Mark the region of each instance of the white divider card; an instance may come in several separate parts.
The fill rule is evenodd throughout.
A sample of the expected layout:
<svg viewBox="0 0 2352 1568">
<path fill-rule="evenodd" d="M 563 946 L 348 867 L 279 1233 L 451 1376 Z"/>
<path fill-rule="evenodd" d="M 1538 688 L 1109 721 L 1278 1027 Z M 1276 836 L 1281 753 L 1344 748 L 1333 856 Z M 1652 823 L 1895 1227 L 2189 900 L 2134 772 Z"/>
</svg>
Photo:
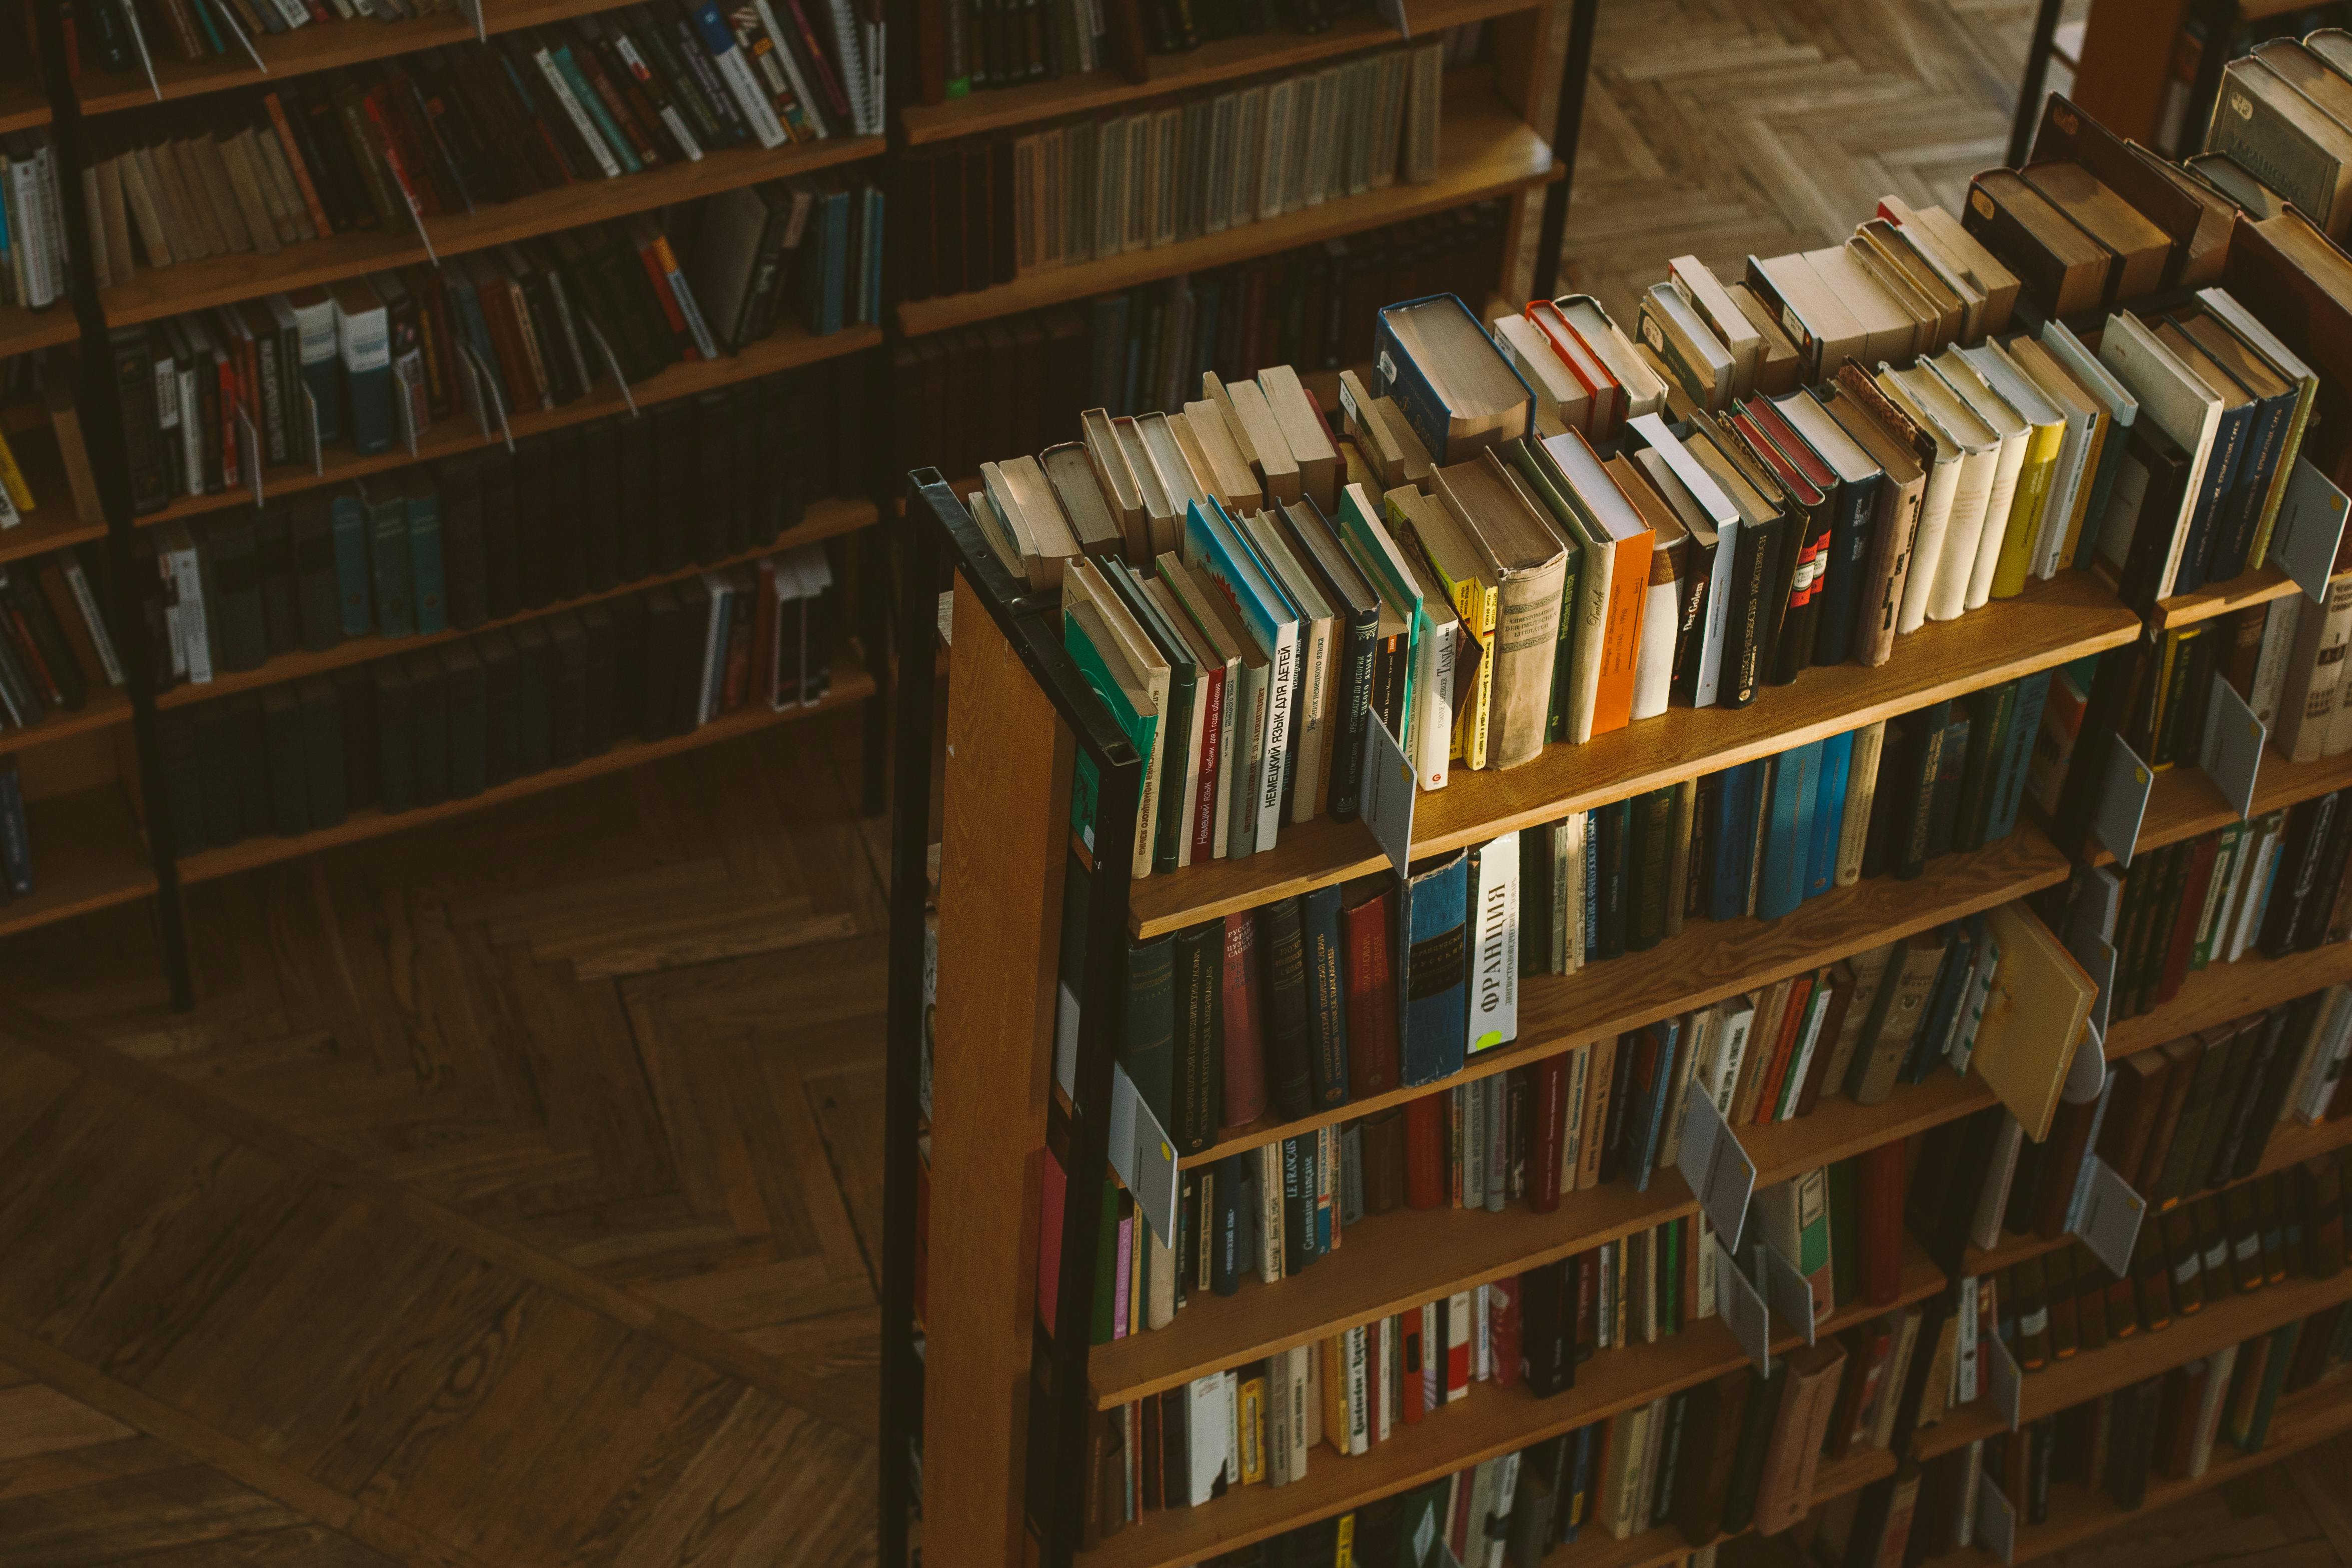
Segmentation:
<svg viewBox="0 0 2352 1568">
<path fill-rule="evenodd" d="M 2088 1176 L 2083 1205 L 2071 1228 L 2117 1279 L 2125 1275 L 2147 1207 L 2147 1201 L 2108 1165 L 2095 1155 L 2085 1161 Z"/>
<path fill-rule="evenodd" d="M 2306 459 L 2298 458 L 2281 503 L 2268 549 L 2268 559 L 2294 580 L 2313 604 L 2321 603 L 2352 505 L 2352 499 Z"/>
<path fill-rule="evenodd" d="M 584 319 L 588 329 L 604 361 L 607 372 L 613 379 L 632 417 L 642 417 L 628 382 L 606 338 L 593 319 Z"/>
<path fill-rule="evenodd" d="M 1110 1162 L 1144 1217 L 1165 1246 L 1176 1247 L 1178 1187 L 1177 1159 L 1171 1140 L 1123 1067 L 1116 1061 L 1108 1140 Z"/>
<path fill-rule="evenodd" d="M 1811 1287 L 1804 1276 L 1769 1243 L 1759 1239 L 1751 1250 L 1759 1257 L 1759 1270 L 1771 1313 L 1787 1324 L 1801 1325 L 1807 1345 L 1815 1343 L 1815 1311 Z"/>
<path fill-rule="evenodd" d="M 269 68 L 257 51 L 252 42 L 233 14 L 234 7 L 220 6 L 213 8 L 218 12 L 233 32 L 257 70 L 267 75 Z"/>
<path fill-rule="evenodd" d="M 2015 1562 L 2016 1516 L 2014 1509 L 1989 1473 L 1980 1479 L 1975 1525 L 1976 1540 L 2006 1564 Z"/>
<path fill-rule="evenodd" d="M 266 505 L 260 448 L 257 433 L 247 411 L 241 404 L 236 411 L 239 425 L 238 435 L 241 461 L 247 476 L 255 507 L 258 508 Z"/>
<path fill-rule="evenodd" d="M 2242 820 L 2250 816 L 2267 731 L 2263 724 L 2227 680 L 2212 680 L 2198 764 Z"/>
<path fill-rule="evenodd" d="M 950 591 L 940 592 L 937 615 L 938 633 L 942 645 L 951 647 L 952 641 L 953 595 Z"/>
<path fill-rule="evenodd" d="M 1987 1386 L 1993 1406 L 2012 1434 L 2021 1427 L 2021 1370 L 2007 1341 L 1997 1333 L 1979 1337 L 1979 1355 L 1987 1378 Z"/>
<path fill-rule="evenodd" d="M 1717 1237 L 1716 1298 L 1717 1312 L 1761 1375 L 1770 1375 L 1770 1313 L 1767 1303 L 1733 1252 Z"/>
<path fill-rule="evenodd" d="M 2100 803 L 2094 812 L 2092 832 L 2122 867 L 2128 868 L 2153 781 L 2153 771 L 2118 735 L 2113 737 Z"/>
<path fill-rule="evenodd" d="M 127 24 L 154 97 L 159 102 L 163 99 L 149 49 L 136 14 L 136 7 L 126 0 L 120 7 L 119 13 Z"/>
<path fill-rule="evenodd" d="M 1709 1094 L 1695 1093 L 1689 1096 L 1675 1166 L 1695 1194 L 1708 1222 L 1725 1244 L 1736 1249 L 1740 1240 L 1758 1169 Z"/>
<path fill-rule="evenodd" d="M 299 392 L 309 433 L 309 449 L 313 464 L 314 476 L 323 476 L 323 452 L 316 399 L 307 381 L 298 376 L 295 382 Z"/>
<path fill-rule="evenodd" d="M 1416 787 L 1414 771 L 1380 715 L 1370 713 L 1365 740 L 1360 818 L 1372 832 L 1400 879 L 1408 879 Z"/>
<path fill-rule="evenodd" d="M 484 394 L 481 375 L 477 368 L 471 348 L 460 343 L 459 363 L 466 374 L 467 388 L 467 405 L 474 414 L 477 421 L 478 434 L 486 440 L 491 435 L 488 400 Z"/>
<path fill-rule="evenodd" d="M 478 400 L 478 412 L 484 403 L 495 416 L 498 432 L 510 454 L 514 451 L 514 443 L 502 395 L 494 374 L 481 362 L 476 350 L 469 345 L 464 349 L 465 356 L 470 362 Z M 489 434 L 488 423 L 483 423 L 483 434 Z"/>
<path fill-rule="evenodd" d="M 400 367 L 396 365 L 394 371 L 396 392 L 396 412 L 402 437 L 407 454 L 414 459 L 418 455 L 419 430 L 417 421 L 417 405 L 420 389 L 417 382 L 422 376 L 421 366 Z"/>
</svg>

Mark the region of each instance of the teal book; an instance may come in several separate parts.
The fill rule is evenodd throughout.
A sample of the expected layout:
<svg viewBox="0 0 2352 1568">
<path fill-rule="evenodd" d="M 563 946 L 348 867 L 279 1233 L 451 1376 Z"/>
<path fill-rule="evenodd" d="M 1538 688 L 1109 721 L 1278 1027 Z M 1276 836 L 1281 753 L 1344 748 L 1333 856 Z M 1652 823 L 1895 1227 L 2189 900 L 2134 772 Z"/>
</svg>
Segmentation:
<svg viewBox="0 0 2352 1568">
<path fill-rule="evenodd" d="M 579 68 L 569 44 L 558 44 L 550 52 L 572 93 L 576 97 L 625 172 L 633 174 L 644 171 L 631 143 Z"/>
<path fill-rule="evenodd" d="M 2242 1430 L 2231 1433 L 2232 1442 L 2249 1453 L 2261 1449 L 2277 1400 L 2296 1355 L 2303 1322 L 2299 1320 L 2287 1323 L 2273 1333 L 2263 1369 L 2263 1379 L 2249 1419 Z"/>
<path fill-rule="evenodd" d="M 1820 743 L 1818 779 L 1812 808 L 1807 821 L 1808 850 L 1803 897 L 1809 899 L 1828 892 L 1834 883 L 1854 733 L 1851 731 L 1826 738 Z"/>
<path fill-rule="evenodd" d="M 1818 795 L 1822 744 L 1817 740 L 1780 754 L 1770 789 L 1764 835 L 1762 864 L 1755 909 L 1759 918 L 1772 919 L 1795 910 L 1802 902 L 1811 848 L 1811 832 Z"/>
<path fill-rule="evenodd" d="M 438 494 L 428 490 L 420 490 L 405 497 L 406 524 L 415 627 L 420 634 L 435 634 L 448 629 Z"/>
<path fill-rule="evenodd" d="M 369 505 L 368 527 L 374 591 L 376 631 L 384 637 L 404 637 L 415 633 L 406 509 L 403 498 L 396 496 Z"/>
<path fill-rule="evenodd" d="M 331 507 L 331 533 L 342 634 L 346 637 L 368 636 L 374 629 L 368 509 L 355 494 L 335 496 Z"/>
<path fill-rule="evenodd" d="M 1083 677 L 1105 703 L 1118 728 L 1135 746 L 1146 778 L 1153 763 L 1156 715 L 1139 712 L 1107 664 L 1104 644 L 1110 641 L 1108 630 L 1102 630 L 1100 643 L 1089 627 L 1102 624 L 1091 606 L 1080 604 L 1065 609 L 1064 647 Z M 1090 853 L 1094 852 L 1101 789 L 1100 776 L 1092 758 L 1081 748 L 1076 758 L 1071 795 L 1071 824 Z M 1150 822 L 1141 818 L 1139 799 L 1137 874 L 1148 874 L 1150 864 Z"/>
</svg>

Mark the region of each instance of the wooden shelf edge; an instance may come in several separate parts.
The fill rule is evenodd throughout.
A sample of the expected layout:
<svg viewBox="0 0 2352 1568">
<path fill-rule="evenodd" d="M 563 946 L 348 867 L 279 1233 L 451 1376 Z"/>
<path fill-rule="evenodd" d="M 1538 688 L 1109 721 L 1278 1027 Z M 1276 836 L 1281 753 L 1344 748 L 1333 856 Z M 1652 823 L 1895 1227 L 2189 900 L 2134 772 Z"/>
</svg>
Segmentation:
<svg viewBox="0 0 2352 1568">
<path fill-rule="evenodd" d="M 107 784 L 73 794 L 29 801 L 26 808 L 36 882 L 34 893 L 0 903 L 0 937 L 142 898 L 155 892 L 158 884 L 129 799 L 120 785 Z"/>
<path fill-rule="evenodd" d="M 0 533 L 0 564 L 102 538 L 106 531 L 104 524 L 84 524 L 60 506 L 38 509 L 18 527 Z"/>
<path fill-rule="evenodd" d="M 0 90 L 0 135 L 36 129 L 49 124 L 52 118 L 51 107 L 37 88 L 12 83 Z"/>
<path fill-rule="evenodd" d="M 79 338 L 79 326 L 71 308 L 62 300 L 44 310 L 35 311 L 17 307 L 0 306 L 0 360 L 37 351 L 46 348 L 74 341 Z"/>
<path fill-rule="evenodd" d="M 2352 942 L 2326 944 L 2316 948 L 2270 959 L 2250 949 L 2236 961 L 2189 972 L 2174 998 L 2144 1014 L 2114 1022 L 2105 1042 L 2106 1056 L 2113 1061 L 2339 983 L 2352 981 Z"/>
<path fill-rule="evenodd" d="M 202 882 L 471 813 L 567 785 L 845 707 L 873 695 L 877 688 L 870 673 L 844 654 L 836 653 L 828 694 L 814 705 L 781 711 L 750 707 L 711 721 L 686 735 L 654 742 L 616 745 L 605 754 L 563 768 L 553 768 L 483 790 L 476 796 L 389 815 L 373 808 L 355 812 L 339 826 L 290 838 L 251 839 L 225 849 L 205 851 L 178 862 L 183 883 Z"/>
<path fill-rule="evenodd" d="M 782 331 L 721 360 L 678 364 L 629 389 L 640 410 L 759 377 L 801 368 L 873 349 L 883 340 L 877 326 L 856 325 L 822 336 Z M 422 439 L 414 457 L 404 449 L 365 456 L 343 454 L 320 474 L 283 466 L 265 471 L 265 497 L 270 498 L 349 482 L 380 473 L 423 465 L 497 444 L 499 437 L 480 435 L 463 413 L 441 419 Z M 575 402 L 554 409 L 526 412 L 509 420 L 517 440 L 610 416 L 628 414 L 628 405 L 608 380 Z M 249 503 L 250 493 L 239 490 L 181 497 L 162 509 L 133 517 L 134 528 L 155 527 Z"/>
<path fill-rule="evenodd" d="M 869 501 L 829 499 L 810 504 L 801 526 L 765 544 L 725 557 L 708 565 L 693 564 L 475 625 L 396 638 L 372 635 L 349 639 L 322 653 L 297 653 L 281 655 L 253 670 L 222 674 L 205 685 L 178 685 L 156 696 L 159 709 L 186 706 L 241 692 L 303 679 L 378 658 L 390 657 L 553 616 L 714 570 L 724 570 L 772 554 L 853 532 L 874 522 L 879 514 Z"/>
<path fill-rule="evenodd" d="M 109 728 L 130 720 L 132 706 L 125 691 L 105 685 L 101 674 L 89 691 L 85 707 L 78 712 L 57 712 L 27 728 L 0 730 L 0 755 L 30 749 L 75 736 Z"/>
<path fill-rule="evenodd" d="M 2266 566 L 2249 570 L 2229 583 L 2210 586 L 2158 602 L 2147 620 L 2150 629 L 2160 632 L 2299 592 L 2299 586 L 2280 569 Z"/>
</svg>

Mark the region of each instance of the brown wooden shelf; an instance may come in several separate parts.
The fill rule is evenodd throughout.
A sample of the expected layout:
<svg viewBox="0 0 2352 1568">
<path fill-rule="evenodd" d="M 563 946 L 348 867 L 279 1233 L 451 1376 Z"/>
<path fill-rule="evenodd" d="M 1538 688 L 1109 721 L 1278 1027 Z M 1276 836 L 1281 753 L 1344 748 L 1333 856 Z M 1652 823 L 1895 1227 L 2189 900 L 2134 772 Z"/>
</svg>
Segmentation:
<svg viewBox="0 0 2352 1568">
<path fill-rule="evenodd" d="M 670 164 L 639 174 L 578 183 L 464 213 L 446 214 L 425 220 L 434 253 L 445 257 L 659 207 L 773 178 L 800 174 L 881 154 L 884 138 L 838 138 L 772 150 L 735 148 L 710 152 L 698 162 Z M 137 323 L 278 291 L 305 287 L 431 259 L 411 226 L 348 232 L 287 246 L 274 255 L 232 254 L 139 271 L 131 279 L 101 291 L 100 302 L 110 326 Z"/>
<path fill-rule="evenodd" d="M 1118 290 L 1152 280 L 1232 264 L 1539 185 L 1563 174 L 1549 145 L 1497 94 L 1485 68 L 1466 68 L 1446 76 L 1438 175 L 1427 183 L 1393 185 L 1186 241 L 1076 265 L 1038 270 L 1007 284 L 900 305 L 900 321 L 908 335 L 921 335 L 1004 315 Z"/>
<path fill-rule="evenodd" d="M 62 298 L 45 309 L 34 310 L 13 305 L 0 305 L 0 360 L 76 340 L 79 329 L 71 305 Z"/>
<path fill-rule="evenodd" d="M 2267 1465 L 2352 1429 L 2352 1403 L 2341 1383 L 2330 1382 L 2302 1390 L 2277 1401 L 2261 1448 L 2246 1453 L 2223 1438 L 2215 1440 L 2210 1462 L 2201 1476 L 2176 1479 L 2151 1475 L 2139 1510 L 2123 1510 L 2097 1489 L 2071 1485 L 2052 1488 L 2047 1519 L 2041 1524 L 2018 1523 L 2014 1561 L 2021 1563 L 2074 1545 L 2126 1521 L 2142 1517 L 2203 1490 L 2236 1480 Z M 1923 1568 L 1981 1568 L 1989 1560 L 1979 1548 L 1973 1546 L 1926 1560 Z"/>
<path fill-rule="evenodd" d="M 1326 60 L 1407 41 L 1375 13 L 1352 16 L 1318 34 L 1272 32 L 1219 40 L 1182 54 L 1149 56 L 1147 81 L 1132 84 L 1115 70 L 1102 69 L 1017 87 L 977 91 L 938 104 L 910 104 L 900 114 L 908 142 L 920 144 L 1009 129 L 1101 110 L 1132 111 L 1140 100 L 1265 73 L 1293 71 Z M 1408 15 L 1423 41 L 1444 29 L 1528 9 L 1527 0 L 1413 0 Z"/>
<path fill-rule="evenodd" d="M 2152 1334 L 2142 1333 L 2024 1375 L 2021 1386 L 2021 1416 L 2026 1423 L 2195 1360 L 2352 1298 L 2352 1269 L 2325 1280 L 2297 1276 L 2247 1294 L 2234 1294 L 2185 1317 L 2176 1316 L 2166 1328 Z M 1915 1435 L 1914 1454 L 1923 1461 L 2004 1429 L 1985 1396 Z"/>
<path fill-rule="evenodd" d="M 109 785 L 28 802 L 26 811 L 35 882 L 34 893 L 0 903 L 0 937 L 143 897 L 156 891 L 156 880 L 128 797 L 118 785 Z"/>
<path fill-rule="evenodd" d="M 0 83 L 0 134 L 36 129 L 49 123 L 52 117 L 50 106 L 37 84 L 12 78 Z"/>
<path fill-rule="evenodd" d="M 1874 668 L 1848 664 L 1807 671 L 1790 686 L 1767 688 L 1746 708 L 1675 709 L 1578 746 L 1549 746 L 1539 758 L 1517 768 L 1456 772 L 1444 789 L 1418 797 L 1412 852 L 1417 857 L 1481 842 L 1507 831 L 1562 820 L 1570 813 L 1745 762 L 2130 642 L 2138 634 L 2140 620 L 2090 575 L 2071 571 L 1950 622 L 1932 622 L 1898 643 L 1890 662 Z M 1283 826 L 1275 849 L 1241 859 L 1218 860 L 1136 882 L 1129 897 L 1137 935 L 1155 936 L 1387 867 L 1368 827 L 1325 819 Z"/>
<path fill-rule="evenodd" d="M 394 638 L 373 635 L 349 639 L 324 652 L 283 654 L 251 671 L 220 674 L 209 684 L 176 685 L 156 697 L 159 708 L 196 703 L 236 692 L 298 680 L 381 657 L 391 656 L 543 618 L 712 570 L 720 570 L 781 551 L 855 531 L 877 520 L 877 510 L 869 501 L 829 499 L 810 504 L 802 524 L 772 541 L 705 565 L 698 564 L 621 584 L 610 590 L 556 602 L 468 628 L 450 628 L 438 632 Z"/>
<path fill-rule="evenodd" d="M 2206 1191 L 2217 1191 L 2258 1180 L 2317 1155 L 2335 1152 L 2352 1143 L 2352 1119 L 2310 1124 L 2291 1119 L 2273 1131 L 2257 1170 L 2248 1176 Z M 2070 1233 L 2051 1240 L 2036 1235 L 2006 1234 L 1993 1249 L 1969 1247 L 1965 1266 L 1969 1276 L 1993 1272 L 2015 1263 L 2061 1249 L 2076 1239 Z"/>
<path fill-rule="evenodd" d="M 1589 1520 L 1576 1542 L 1553 1547 L 1542 1560 L 1542 1568 L 1665 1568 L 1690 1555 L 1696 1549 L 1671 1525 L 1655 1528 L 1622 1540 L 1613 1539 L 1596 1520 Z M 1855 1448 L 1840 1458 L 1824 1458 L 1820 1461 L 1811 1499 L 1812 1509 L 1895 1475 L 1898 1461 L 1886 1448 Z M 1716 1545 L 1741 1539 L 1747 1531 L 1735 1535 L 1717 1535 Z"/>
<path fill-rule="evenodd" d="M 2170 767 L 2157 774 L 2136 843 L 2135 854 L 2229 826 L 2241 819 L 2205 773 L 2185 762 Z M 2251 818 L 2352 785 L 2352 752 L 2302 764 L 2291 761 L 2274 747 L 2266 747 L 2260 765 Z M 2112 862 L 2113 857 L 2093 841 L 2089 860 L 2094 865 Z"/>
<path fill-rule="evenodd" d="M 2275 566 L 2251 569 L 2231 582 L 2210 586 L 2158 601 L 2148 619 L 2150 629 L 2162 632 L 2299 592 L 2298 585 Z"/>
<path fill-rule="evenodd" d="M 0 532 L 0 564 L 104 538 L 105 528 L 101 523 L 84 523 L 71 511 L 70 499 L 60 476 L 53 495 L 37 486 L 36 497 L 44 500 L 18 527 Z"/>
<path fill-rule="evenodd" d="M 1468 1396 L 1403 1427 L 1366 1455 L 1346 1458 L 1320 1446 L 1312 1451 L 1307 1474 L 1285 1487 L 1251 1486 L 1200 1507 L 1150 1511 L 1076 1559 L 1086 1568 L 1173 1568 L 1244 1546 L 1377 1498 L 1405 1490 L 1723 1375 L 1748 1364 L 1734 1337 L 1718 1319 L 1706 1319 L 1657 1343 L 1600 1354 L 1578 1367 L 1576 1387 L 1549 1400 L 1537 1400 L 1524 1390 L 1474 1382 Z M 1904 1290 L 1915 1300 L 1941 1289 L 1941 1277 L 1907 1239 Z M 1857 1301 L 1832 1313 L 1816 1333 L 1825 1335 L 1874 1317 L 1885 1309 Z M 1783 1351 L 1801 1342 L 1801 1335 L 1774 1341 Z"/>
<path fill-rule="evenodd" d="M 93 671 L 88 673 L 92 680 L 85 707 L 79 712 L 55 711 L 39 723 L 25 728 L 0 729 L 0 755 L 33 748 L 74 736 L 108 728 L 129 720 L 132 708 L 125 692 L 104 684 L 102 674 Z"/>
<path fill-rule="evenodd" d="M 882 341 L 877 327 L 857 326 L 818 337 L 788 327 L 733 356 L 679 363 L 628 389 L 640 409 L 773 373 L 872 349 Z M 331 454 L 321 475 L 304 467 L 277 466 L 264 470 L 265 495 L 274 497 L 456 455 L 496 444 L 498 436 L 481 437 L 470 414 L 462 412 L 438 420 L 420 439 L 415 458 L 400 446 L 387 453 L 360 457 L 341 447 Z M 516 440 L 627 412 L 622 394 L 607 378 L 577 401 L 552 410 L 530 411 L 509 417 Z M 249 489 L 181 497 L 165 507 L 133 518 L 136 527 L 152 527 L 250 502 Z"/>
<path fill-rule="evenodd" d="M 2330 943 L 2312 950 L 2270 959 L 2250 950 L 2235 963 L 2217 964 L 2187 974 L 2175 998 L 2145 1015 L 2115 1022 L 2105 1040 L 2107 1057 L 2116 1060 L 2352 978 L 2352 943 Z"/>
<path fill-rule="evenodd" d="M 479 810 L 541 792 L 847 706 L 873 695 L 877 686 L 870 674 L 844 653 L 835 653 L 828 694 L 816 705 L 781 711 L 753 706 L 719 717 L 689 733 L 650 743 L 619 745 L 598 758 L 510 781 L 469 798 L 392 814 L 371 809 L 356 811 L 338 826 L 289 838 L 256 838 L 224 849 L 205 851 L 179 861 L 180 878 L 188 883 L 210 880 L 347 843 L 374 838 Z"/>
<path fill-rule="evenodd" d="M 1975 852 L 1938 857 L 1918 879 L 1876 877 L 1825 893 L 1778 920 L 1687 921 L 1683 931 L 1650 951 L 1588 964 L 1572 976 L 1529 976 L 1521 979 L 1518 1040 L 1473 1055 L 1462 1072 L 1432 1083 L 1393 1090 L 1294 1121 L 1264 1120 L 1248 1127 L 1222 1129 L 1218 1143 L 1181 1161 L 1188 1167 L 1452 1088 L 1740 993 L 2066 881 L 2071 865 L 2036 825 L 2022 820 L 2009 838 Z"/>
</svg>

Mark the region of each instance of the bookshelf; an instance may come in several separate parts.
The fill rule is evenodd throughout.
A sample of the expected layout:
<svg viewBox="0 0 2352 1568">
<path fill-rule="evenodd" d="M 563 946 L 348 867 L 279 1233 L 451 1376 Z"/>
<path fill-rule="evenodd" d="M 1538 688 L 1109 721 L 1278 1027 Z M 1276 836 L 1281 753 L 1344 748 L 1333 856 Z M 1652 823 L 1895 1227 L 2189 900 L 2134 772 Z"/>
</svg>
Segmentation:
<svg viewBox="0 0 2352 1568">
<path fill-rule="evenodd" d="M 0 904 L 0 937 L 146 897 L 157 891 L 158 883 L 129 795 L 118 785 L 104 785 L 28 801 L 26 810 L 38 880 L 34 893 Z"/>
<path fill-rule="evenodd" d="M 59 712 L 27 728 L 0 730 L 0 756 L 94 732 L 105 730 L 128 722 L 131 710 L 129 696 L 122 691 L 101 684 L 90 691 L 86 707 L 79 712 Z"/>
<path fill-rule="evenodd" d="M 0 305 L 0 360 L 73 341 L 80 333 L 74 313 L 61 304 L 38 311 L 11 305 Z"/>
<path fill-rule="evenodd" d="M 51 112 L 46 97 L 28 83 L 12 78 L 0 82 L 0 134 L 36 129 L 49 123 Z"/>
<path fill-rule="evenodd" d="M 2135 845 L 2136 854 L 2218 830 L 2240 819 L 2206 774 L 2189 763 L 2179 763 L 2158 773 Z M 2352 753 L 2296 764 L 2272 747 L 2265 749 L 2257 777 L 2251 818 L 2352 785 Z M 2110 863 L 2113 856 L 2094 845 L 2091 864 Z"/>
</svg>

